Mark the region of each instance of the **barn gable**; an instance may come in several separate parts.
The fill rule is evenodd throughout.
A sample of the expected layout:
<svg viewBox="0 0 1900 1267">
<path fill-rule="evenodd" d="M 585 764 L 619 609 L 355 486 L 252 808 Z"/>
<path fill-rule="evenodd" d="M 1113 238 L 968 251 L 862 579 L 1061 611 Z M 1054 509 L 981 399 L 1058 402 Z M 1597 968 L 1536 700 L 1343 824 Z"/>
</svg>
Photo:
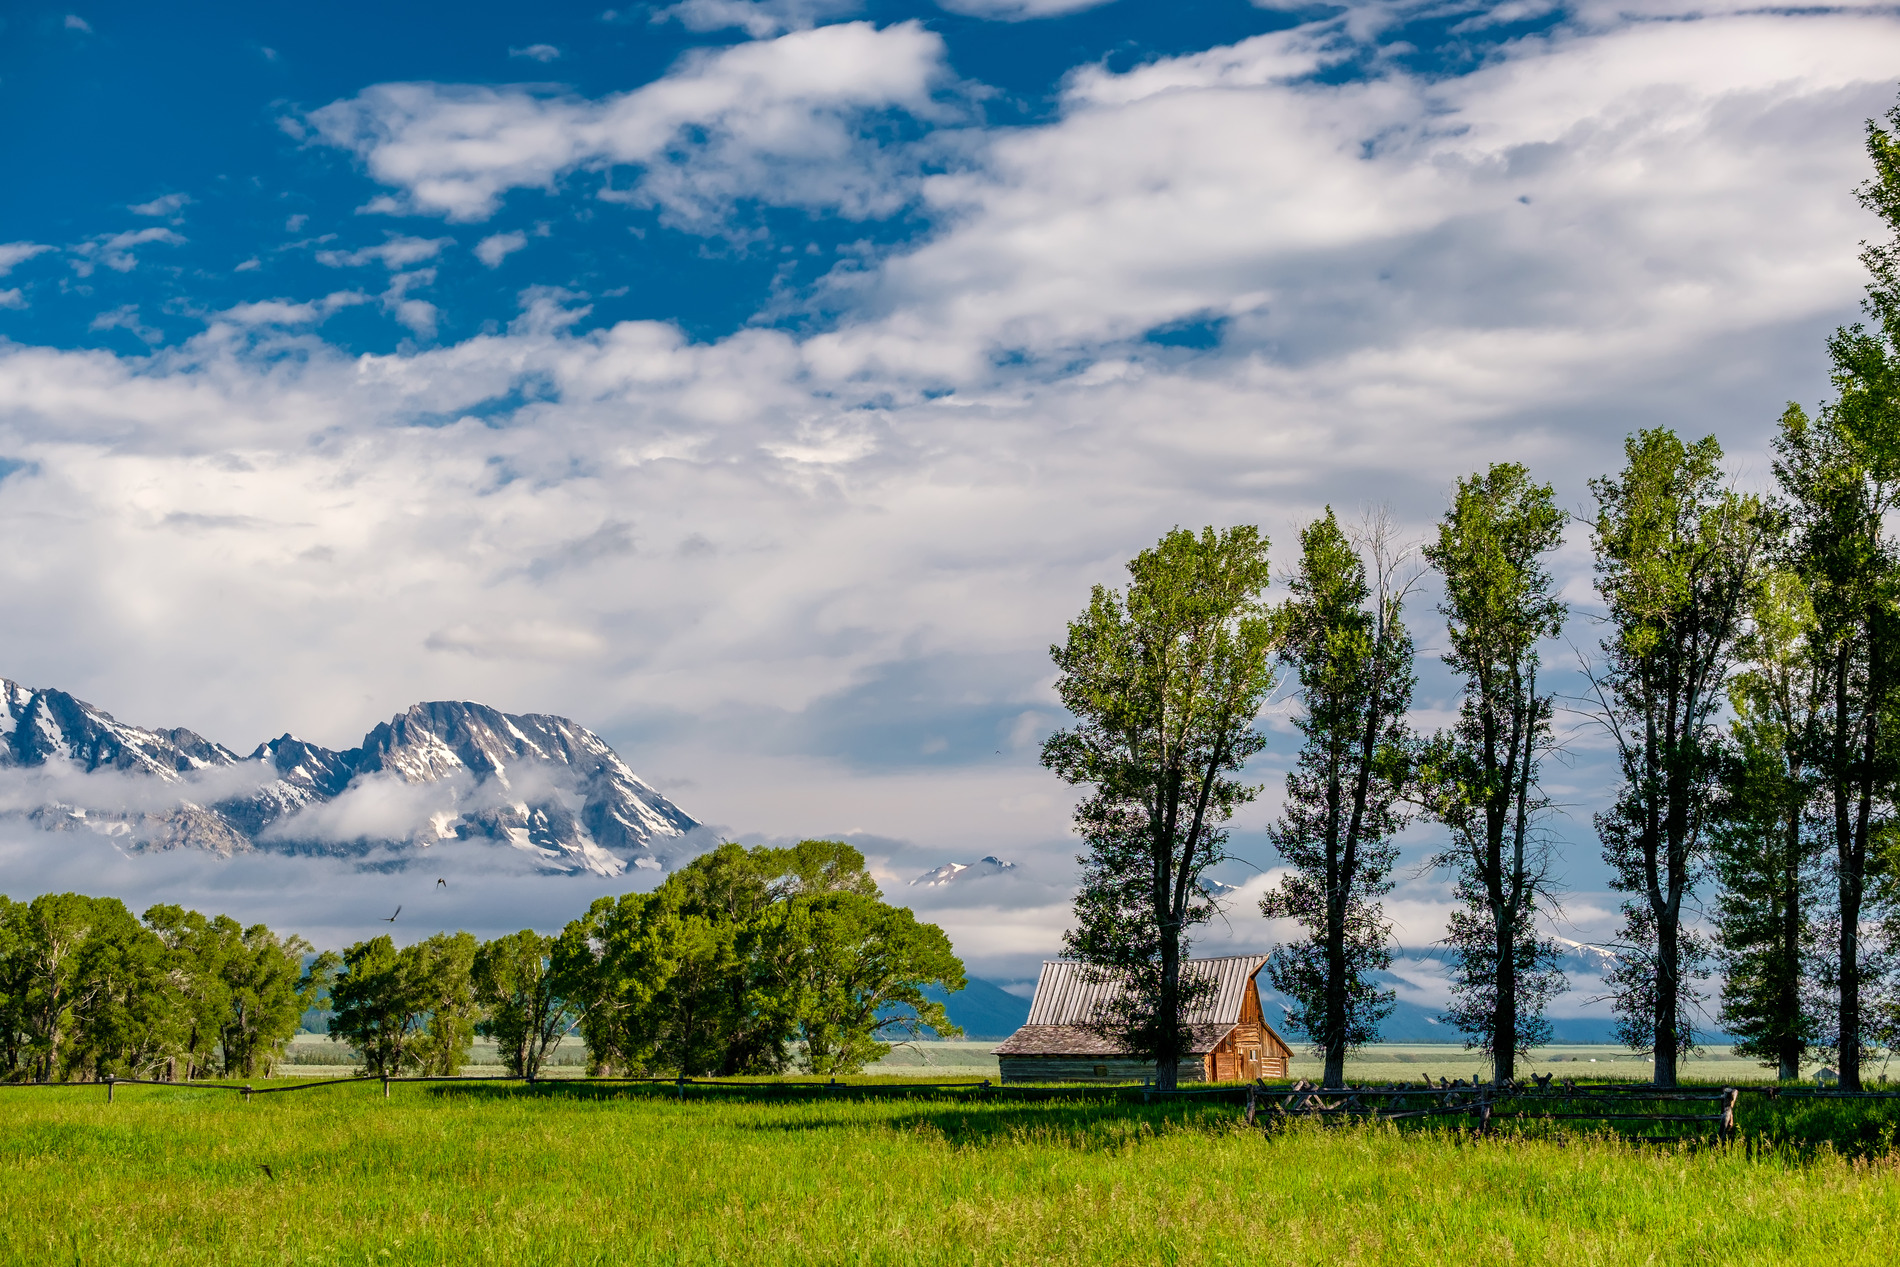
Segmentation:
<svg viewBox="0 0 1900 1267">
<path fill-rule="evenodd" d="M 1123 984 L 1069 960 L 1044 962 L 1027 1023 L 996 1049 L 1003 1081 L 1127 1081 L 1153 1074 L 1152 1062 L 1136 1060 L 1088 1027 L 1121 993 Z M 1184 976 L 1213 979 L 1215 990 L 1184 1018 L 1191 1032 L 1190 1056 L 1180 1064 L 1179 1081 L 1221 1081 L 1284 1076 L 1292 1050 L 1264 1021 L 1255 978 L 1265 961 L 1260 955 L 1189 960 L 1182 965 Z"/>
</svg>

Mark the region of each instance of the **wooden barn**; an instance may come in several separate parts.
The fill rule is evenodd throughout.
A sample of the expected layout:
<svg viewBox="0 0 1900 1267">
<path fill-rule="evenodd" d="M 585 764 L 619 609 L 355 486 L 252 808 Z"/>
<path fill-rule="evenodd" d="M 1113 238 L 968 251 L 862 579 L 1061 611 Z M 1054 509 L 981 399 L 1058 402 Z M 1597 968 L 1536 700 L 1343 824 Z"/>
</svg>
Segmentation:
<svg viewBox="0 0 1900 1267">
<path fill-rule="evenodd" d="M 1027 1022 L 996 1049 L 1003 1083 L 1039 1081 L 1090 1082 L 1130 1082 L 1154 1075 L 1153 1062 L 1132 1057 L 1086 1027 L 1122 989 L 1118 982 L 1098 979 L 1082 964 L 1064 961 L 1044 962 Z M 1264 1020 L 1255 977 L 1266 961 L 1261 955 L 1189 960 L 1183 964 L 1183 975 L 1213 979 L 1216 987 L 1209 999 L 1186 1018 L 1192 1036 L 1191 1055 L 1178 1066 L 1178 1082 L 1234 1081 L 1286 1077 L 1291 1048 Z"/>
</svg>

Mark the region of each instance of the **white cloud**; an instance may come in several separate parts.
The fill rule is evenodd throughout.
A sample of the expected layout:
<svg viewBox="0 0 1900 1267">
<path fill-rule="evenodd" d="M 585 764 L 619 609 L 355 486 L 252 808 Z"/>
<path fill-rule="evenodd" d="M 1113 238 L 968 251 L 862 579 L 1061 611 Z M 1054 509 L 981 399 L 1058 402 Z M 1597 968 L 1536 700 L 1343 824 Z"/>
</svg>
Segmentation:
<svg viewBox="0 0 1900 1267">
<path fill-rule="evenodd" d="M 141 204 L 132 205 L 127 209 L 135 214 L 143 216 L 156 217 L 172 216 L 193 201 L 188 195 L 180 193 L 171 193 Z"/>
<path fill-rule="evenodd" d="M 940 7 L 954 13 L 1001 21 L 1019 21 L 1060 16 L 1099 7 L 1114 0 L 936 0 Z"/>
<path fill-rule="evenodd" d="M 93 331 L 106 331 L 116 329 L 124 329 L 149 344 L 157 344 L 163 341 L 162 332 L 141 322 L 139 318 L 139 306 L 128 304 L 108 312 L 101 313 L 93 319 L 88 328 Z"/>
<path fill-rule="evenodd" d="M 391 233 L 385 243 L 352 251 L 327 250 L 316 252 L 315 257 L 319 263 L 332 268 L 359 267 L 372 263 L 380 263 L 393 272 L 436 257 L 445 247 L 454 244 L 451 238 L 428 239 Z"/>
<path fill-rule="evenodd" d="M 665 77 L 634 91 L 596 101 L 541 95 L 527 89 L 385 83 L 311 113 L 309 121 L 323 140 L 357 152 L 372 177 L 403 192 L 371 205 L 377 211 L 443 215 L 453 221 L 480 221 L 492 215 L 504 193 L 513 188 L 554 189 L 560 176 L 578 169 L 633 165 L 645 171 L 631 190 L 604 189 L 601 196 L 661 207 L 676 224 L 705 225 L 717 222 L 733 199 L 750 196 L 857 217 L 890 213 L 911 195 L 892 179 L 900 164 L 859 130 L 864 119 L 890 110 L 942 118 L 934 93 L 947 81 L 942 38 L 913 22 L 880 29 L 852 22 L 689 56 Z"/>
<path fill-rule="evenodd" d="M 75 14 L 66 14 L 63 23 L 65 29 L 90 34 L 93 29 L 86 20 Z"/>
<path fill-rule="evenodd" d="M 148 244 L 183 245 L 186 239 L 169 229 L 152 227 L 144 229 L 99 236 L 91 240 L 69 248 L 70 262 L 75 272 L 83 277 L 92 275 L 98 263 L 118 272 L 130 272 L 137 266 L 137 258 L 133 248 Z"/>
<path fill-rule="evenodd" d="M 0 308 L 13 309 L 22 309 L 29 307 L 21 289 L 16 287 L 0 291 Z"/>
<path fill-rule="evenodd" d="M 489 235 L 478 243 L 474 252 L 479 260 L 491 269 L 498 267 L 507 256 L 524 248 L 527 243 L 527 234 L 521 230 Z"/>
<path fill-rule="evenodd" d="M 555 46 L 543 43 L 537 43 L 520 48 L 511 47 L 508 51 L 510 57 L 531 59 L 545 64 L 561 58 L 561 50 Z"/>
<path fill-rule="evenodd" d="M 214 320 L 242 327 L 273 326 L 290 327 L 317 324 L 340 309 L 368 302 L 368 297 L 356 291 L 338 291 L 316 301 L 296 302 L 285 300 L 256 301 L 237 305 L 214 314 Z"/>
<path fill-rule="evenodd" d="M 320 947 L 335 948 L 386 931 L 403 944 L 439 931 L 465 928 L 486 939 L 528 926 L 552 934 L 583 911 L 596 896 L 652 887 L 658 880 L 650 871 L 616 878 L 547 876 L 526 853 L 485 842 L 440 841 L 400 870 L 402 859 L 379 853 L 356 859 L 259 853 L 226 859 L 185 851 L 127 855 L 109 840 L 83 832 L 48 833 L 23 825 L 0 824 L 0 873 L 11 896 L 64 891 L 114 894 L 137 913 L 156 902 L 172 902 L 209 913 L 228 913 L 244 923 L 263 922 L 280 931 L 302 935 Z M 402 911 L 393 924 L 384 922 L 399 906 Z"/>
<path fill-rule="evenodd" d="M 5 276 L 17 265 L 38 255 L 55 250 L 52 246 L 23 241 L 10 243 L 0 244 L 0 276 Z"/>
<path fill-rule="evenodd" d="M 485 659 L 574 661 L 598 659 L 607 648 L 604 640 L 595 632 L 536 620 L 506 620 L 478 625 L 464 623 L 430 633 L 423 645 L 431 651 L 450 651 Z"/>
<path fill-rule="evenodd" d="M 654 12 L 652 21 L 676 20 L 689 30 L 708 31 L 738 28 L 754 39 L 764 39 L 790 31 L 807 29 L 825 20 L 853 14 L 861 10 L 863 0 L 682 0 Z"/>
</svg>

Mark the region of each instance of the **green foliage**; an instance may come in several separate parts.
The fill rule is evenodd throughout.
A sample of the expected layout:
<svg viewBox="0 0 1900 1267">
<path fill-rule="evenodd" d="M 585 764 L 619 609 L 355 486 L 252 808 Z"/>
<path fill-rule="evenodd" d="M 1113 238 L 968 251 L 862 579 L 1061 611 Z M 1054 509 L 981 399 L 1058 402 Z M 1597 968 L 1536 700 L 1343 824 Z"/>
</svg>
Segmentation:
<svg viewBox="0 0 1900 1267">
<path fill-rule="evenodd" d="M 1756 562 L 1768 523 L 1758 500 L 1734 493 L 1722 484 L 1720 446 L 1712 436 L 1687 446 L 1671 431 L 1655 428 L 1628 437 L 1624 472 L 1590 482 L 1599 504 L 1594 536 L 1598 592 L 1609 612 L 1603 663 L 1592 673 L 1600 718 L 1616 747 L 1622 782 L 1615 805 L 1595 816 L 1614 887 L 1631 896 L 1623 903 L 1625 952 L 1610 979 L 1623 1041 L 1636 1050 L 1654 1050 L 1656 1081 L 1673 1086 L 1678 1055 L 1692 1046 L 1691 1002 L 1708 952 L 1703 940 L 1684 924 L 1683 907 L 1706 872 L 1711 810 L 1716 801 L 1723 751 L 1717 723 L 1733 658 L 1756 583 Z"/>
<path fill-rule="evenodd" d="M 807 1067 L 850 1073 L 889 1049 L 879 1036 L 890 1029 L 957 1031 L 921 993 L 926 984 L 961 989 L 964 972 L 941 931 L 883 903 L 858 851 L 844 842 L 812 840 L 785 849 L 725 844 L 674 872 L 654 893 L 599 899 L 550 949 L 550 966 L 581 1011 L 578 1026 L 595 1069 L 729 1076 L 779 1073 L 788 1067 L 802 1039 Z"/>
<path fill-rule="evenodd" d="M 914 1038 L 929 1030 L 942 1039 L 960 1036 L 963 1031 L 950 1022 L 943 1006 L 924 997 L 923 986 L 934 983 L 950 993 L 964 988 L 965 974 L 947 936 L 936 925 L 918 923 L 913 913 L 853 891 L 798 896 L 780 908 L 783 943 L 797 947 L 793 979 L 800 998 L 799 1033 L 804 1045 L 803 1067 L 818 1074 L 853 1073 L 889 1054 L 893 1047 L 879 1038 L 886 1029 L 899 1028 Z"/>
<path fill-rule="evenodd" d="M 581 1010 L 572 982 L 563 978 L 568 956 L 555 956 L 556 939 L 525 929 L 483 944 L 475 954 L 472 977 L 475 1002 L 485 1010 L 485 1018 L 476 1025 L 477 1032 L 496 1039 L 505 1066 L 516 1076 L 534 1078 L 552 1050 L 571 1029 Z"/>
<path fill-rule="evenodd" d="M 281 938 L 260 924 L 244 930 L 233 920 L 161 905 L 149 909 L 142 925 L 118 900 L 69 893 L 44 895 L 25 903 L 0 899 L 0 1078 L 37 1081 L 68 1078 L 192 1076 L 218 1071 L 248 1076 L 270 1065 L 294 1033 L 308 994 L 321 986 L 322 960 L 314 977 L 300 967 L 307 945 L 297 938 Z"/>
<path fill-rule="evenodd" d="M 1858 1088 L 1862 1058 L 1880 1041 L 1868 1024 L 1867 1008 L 1883 974 L 1882 950 L 1868 925 L 1879 915 L 1870 885 L 1880 867 L 1879 839 L 1891 820 L 1894 785 L 1900 774 L 1900 731 L 1892 717 L 1900 703 L 1900 658 L 1892 651 L 1900 634 L 1894 603 L 1900 595 L 1900 555 L 1882 527 L 1899 493 L 1893 401 L 1893 355 L 1886 340 L 1855 328 L 1837 332 L 1830 344 L 1839 398 L 1812 420 L 1795 405 L 1785 411 L 1776 441 L 1774 469 L 1789 530 L 1783 565 L 1800 579 L 1813 615 L 1804 646 L 1823 696 L 1804 742 L 1805 769 L 1815 782 L 1815 810 L 1835 881 L 1824 933 L 1833 944 L 1823 968 L 1834 997 L 1820 1040 L 1837 1051 L 1844 1082 Z"/>
<path fill-rule="evenodd" d="M 354 945 L 342 952 L 342 973 L 329 988 L 333 1012 L 328 1031 L 351 1045 L 361 1055 L 366 1072 L 373 1076 L 389 1076 L 408 1071 L 432 1075 L 454 1075 L 466 1062 L 479 1009 L 473 996 L 471 978 L 477 946 L 471 933 L 438 934 L 399 950 L 387 934 Z"/>
<path fill-rule="evenodd" d="M 227 1075 L 249 1077 L 269 1068 L 296 1032 L 314 982 L 305 976 L 302 957 L 312 949 L 300 936 L 282 937 L 260 924 L 245 928 L 227 915 L 210 918 L 174 905 L 160 904 L 149 908 L 142 918 L 163 944 L 174 998 L 175 1046 L 185 1062 L 187 1078 L 215 1070 Z"/>
<path fill-rule="evenodd" d="M 1374 1040 L 1394 998 L 1368 975 L 1391 964 L 1390 930 L 1377 899 L 1391 889 L 1389 875 L 1397 853 L 1391 839 L 1407 821 L 1402 798 L 1411 780 L 1415 746 L 1405 720 L 1414 684 L 1412 641 L 1401 620 L 1406 587 L 1396 579 L 1403 560 L 1392 552 L 1384 527 L 1376 524 L 1366 540 L 1375 568 L 1369 585 L 1366 565 L 1330 510 L 1302 532 L 1302 555 L 1289 600 L 1276 615 L 1284 640 L 1282 656 L 1298 675 L 1304 709 L 1296 724 L 1304 740 L 1296 768 L 1288 775 L 1281 819 L 1270 830 L 1270 838 L 1292 870 L 1260 901 L 1263 916 L 1299 922 L 1307 936 L 1276 948 L 1266 968 L 1273 986 L 1294 1001 L 1288 1023 L 1325 1055 L 1325 1084 L 1339 1085 L 1346 1051 Z"/>
<path fill-rule="evenodd" d="M 1757 592 L 1750 627 L 1740 646 L 1741 668 L 1730 681 L 1730 746 L 1722 777 L 1723 797 L 1713 830 L 1713 859 L 1722 888 L 1715 906 L 1716 940 L 1724 973 L 1720 1022 L 1736 1039 L 1735 1049 L 1794 1079 L 1819 1034 L 1824 1003 L 1815 993 L 1823 968 L 1817 916 L 1826 906 L 1823 818 L 1812 813 L 1818 788 L 1812 761 L 1827 720 L 1826 664 L 1813 647 L 1814 611 L 1799 576 L 1775 570 Z"/>
<path fill-rule="evenodd" d="M 1454 954 L 1453 995 L 1447 1018 L 1493 1059 L 1496 1081 L 1513 1077 L 1515 1060 L 1550 1037 L 1542 1009 L 1564 985 L 1554 947 L 1534 926 L 1539 901 L 1550 882 L 1552 858 L 1532 832 L 1549 803 L 1538 782 L 1541 757 L 1550 747 L 1554 696 L 1539 686 L 1540 641 L 1560 636 L 1566 611 L 1543 557 L 1561 543 L 1564 520 L 1549 486 L 1535 484 L 1520 464 L 1498 464 L 1457 483 L 1452 505 L 1424 554 L 1443 576 L 1450 648 L 1444 664 L 1467 679 L 1456 724 L 1427 743 L 1419 768 L 1418 795 L 1452 839 L 1433 861 L 1453 873 L 1460 906 L 1453 911 L 1447 940 Z"/>
<path fill-rule="evenodd" d="M 1067 643 L 1050 651 L 1060 674 L 1056 690 L 1075 722 L 1046 741 L 1041 761 L 1068 783 L 1092 789 L 1075 810 L 1075 827 L 1087 844 L 1074 928 L 1064 935 L 1068 952 L 1125 983 L 1118 1010 L 1102 1019 L 1102 1028 L 1122 1049 L 1155 1059 L 1159 1084 L 1170 1087 L 1189 1040 L 1182 1018 L 1195 1001 L 1196 987 L 1180 980 L 1188 932 L 1214 913 L 1198 881 L 1225 858 L 1226 822 L 1260 790 L 1241 781 L 1240 770 L 1266 743 L 1253 725 L 1274 685 L 1274 625 L 1260 597 L 1269 582 L 1268 542 L 1255 527 L 1241 526 L 1223 532 L 1174 530 L 1128 564 L 1131 580 L 1125 595 L 1097 585 L 1085 612 L 1069 625 Z"/>
</svg>

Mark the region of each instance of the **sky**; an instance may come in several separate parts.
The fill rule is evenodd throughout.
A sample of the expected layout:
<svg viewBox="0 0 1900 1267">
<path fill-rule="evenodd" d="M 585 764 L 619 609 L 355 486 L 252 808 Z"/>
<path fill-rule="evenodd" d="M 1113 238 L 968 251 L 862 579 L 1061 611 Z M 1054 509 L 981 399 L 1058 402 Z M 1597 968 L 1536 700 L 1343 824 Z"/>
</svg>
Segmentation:
<svg viewBox="0 0 1900 1267">
<path fill-rule="evenodd" d="M 888 893 L 945 925 L 974 972 L 1019 981 L 1058 949 L 1076 874 L 1070 791 L 1037 764 L 1039 742 L 1061 722 L 1048 651 L 1097 585 L 1172 526 L 1260 524 L 1286 566 L 1300 526 L 1330 505 L 1351 520 L 1384 505 L 1411 539 L 1428 533 L 1454 479 L 1500 459 L 1525 462 L 1578 515 L 1636 427 L 1719 436 L 1739 486 L 1765 485 L 1767 436 L 1786 403 L 1826 397 L 1825 334 L 1857 316 L 1864 122 L 1896 104 L 1900 23 L 1881 5 L 1777 8 L 1673 0 L 1289 5 L 1231 0 L 686 0 L 670 5 L 384 3 L 301 8 L 211 3 L 0 8 L 0 563 L 0 677 L 68 690 L 136 725 L 188 727 L 240 751 L 284 732 L 341 749 L 416 700 L 456 698 L 577 719 L 716 833 L 751 842 L 847 834 L 870 854 Z M 69 886 L 194 900 L 336 940 L 370 931 L 355 912 L 387 882 L 332 868 L 87 855 L 71 838 L 12 834 L 0 852 L 12 891 Z M 1600 734 L 1569 714 L 1550 827 L 1570 890 L 1553 932 L 1608 939 L 1616 923 L 1589 818 L 1610 793 Z M 1243 888 L 1203 948 L 1267 948 L 1282 934 L 1252 911 L 1275 862 L 1264 836 L 1296 745 L 1282 696 L 1223 878 Z M 601 882 L 519 877 L 475 863 L 432 917 L 494 931 L 578 914 Z M 1434 836 L 1412 827 L 1389 912 L 1407 946 L 1441 936 L 1448 887 L 1418 867 Z M 1575 525 L 1555 564 L 1575 615 L 1546 658 L 1570 685 L 1594 641 L 1588 531 Z M 1410 609 L 1423 657 L 1416 723 L 1429 730 L 1456 707 L 1429 580 Z M 988 855 L 1019 863 L 1013 874 L 928 892 L 905 883 L 929 867 Z"/>
</svg>

